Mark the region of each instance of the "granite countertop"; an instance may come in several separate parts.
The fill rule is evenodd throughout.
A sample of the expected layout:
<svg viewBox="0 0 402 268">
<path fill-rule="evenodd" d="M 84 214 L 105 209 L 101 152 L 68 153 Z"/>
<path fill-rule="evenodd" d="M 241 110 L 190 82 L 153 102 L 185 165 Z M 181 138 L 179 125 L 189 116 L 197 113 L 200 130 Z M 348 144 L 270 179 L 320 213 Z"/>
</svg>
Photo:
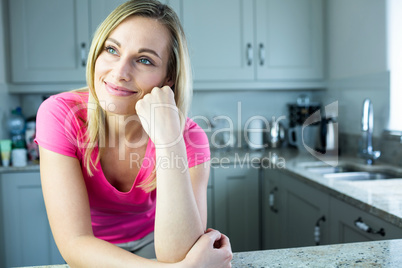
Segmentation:
<svg viewBox="0 0 402 268">
<path fill-rule="evenodd" d="M 236 268 L 251 267 L 327 267 L 402 267 L 402 240 L 389 240 L 385 241 L 367 242 L 330 245 L 284 249 L 242 252 L 233 254 L 232 267 Z M 50 266 L 38 266 L 35 268 L 68 268 L 68 265 L 52 265 Z"/>
<path fill-rule="evenodd" d="M 323 158 L 319 160 L 311 154 L 299 154 L 296 149 L 286 148 L 261 151 L 251 151 L 242 149 L 230 151 L 213 151 L 211 159 L 212 168 L 227 164 L 248 165 L 252 167 L 260 165 L 265 169 L 281 169 L 285 172 L 318 189 L 334 197 L 361 209 L 366 212 L 378 217 L 398 227 L 402 228 L 402 169 L 397 167 L 379 163 L 369 167 L 364 164 L 362 160 L 355 157 L 346 156 L 342 156 L 338 159 L 334 158 Z M 401 179 L 377 180 L 353 181 L 339 180 L 331 178 L 326 178 L 319 174 L 308 171 L 305 167 L 308 165 L 325 165 L 326 163 L 342 165 L 343 164 L 352 164 L 366 168 L 370 168 L 374 170 L 391 169 L 401 174 Z"/>
</svg>

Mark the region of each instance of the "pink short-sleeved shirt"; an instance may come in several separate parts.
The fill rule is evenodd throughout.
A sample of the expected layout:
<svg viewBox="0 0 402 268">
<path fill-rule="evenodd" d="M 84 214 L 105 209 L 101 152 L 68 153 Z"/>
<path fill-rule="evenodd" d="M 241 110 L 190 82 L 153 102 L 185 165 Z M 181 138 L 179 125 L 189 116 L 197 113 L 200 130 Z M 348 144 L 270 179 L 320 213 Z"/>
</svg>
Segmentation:
<svg viewBox="0 0 402 268">
<path fill-rule="evenodd" d="M 114 243 L 123 243 L 140 239 L 154 230 L 154 226 L 156 202 L 156 190 L 147 193 L 137 185 L 146 180 L 156 165 L 162 164 L 155 161 L 155 150 L 154 145 L 149 138 L 144 160 L 134 158 L 126 160 L 141 167 L 130 192 L 121 192 L 111 185 L 104 176 L 100 163 L 97 164 L 97 170 L 93 170 L 94 176 L 88 176 L 83 159 L 86 145 L 85 138 L 87 111 L 88 92 L 67 92 L 51 96 L 42 103 L 37 114 L 37 126 L 35 142 L 45 149 L 67 156 L 77 158 L 80 162 L 83 175 L 87 189 L 89 199 L 93 232 L 96 237 Z M 204 131 L 191 119 L 187 119 L 183 135 L 186 146 L 188 166 L 192 167 L 203 163 L 210 159 L 210 151 L 207 137 Z M 93 159 L 95 159 L 99 148 L 94 149 Z"/>
</svg>

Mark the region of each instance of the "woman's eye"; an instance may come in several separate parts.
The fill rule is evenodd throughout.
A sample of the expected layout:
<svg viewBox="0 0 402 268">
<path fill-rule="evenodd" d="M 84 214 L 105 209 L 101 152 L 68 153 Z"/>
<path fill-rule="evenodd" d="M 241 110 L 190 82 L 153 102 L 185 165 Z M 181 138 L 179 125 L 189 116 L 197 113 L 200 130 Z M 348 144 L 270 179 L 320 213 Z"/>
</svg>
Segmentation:
<svg viewBox="0 0 402 268">
<path fill-rule="evenodd" d="M 139 58 L 139 62 L 146 65 L 152 65 L 152 64 L 149 60 L 145 58 L 141 58 L 140 60 Z"/>
<path fill-rule="evenodd" d="M 106 49 L 105 49 L 108 53 L 113 54 L 117 54 L 117 51 L 112 47 L 106 47 Z"/>
</svg>

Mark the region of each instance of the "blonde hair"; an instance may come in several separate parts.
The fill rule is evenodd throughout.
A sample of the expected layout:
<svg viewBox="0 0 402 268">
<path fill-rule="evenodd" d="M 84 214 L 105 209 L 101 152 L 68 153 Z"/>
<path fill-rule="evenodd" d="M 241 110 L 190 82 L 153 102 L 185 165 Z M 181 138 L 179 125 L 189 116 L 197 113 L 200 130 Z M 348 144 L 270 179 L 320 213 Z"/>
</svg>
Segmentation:
<svg viewBox="0 0 402 268">
<path fill-rule="evenodd" d="M 167 76 L 174 81 L 174 94 L 176 104 L 182 116 L 180 117 L 181 129 L 183 131 L 191 100 L 192 94 L 192 73 L 186 38 L 182 27 L 176 14 L 170 7 L 155 0 L 131 0 L 117 7 L 100 25 L 95 32 L 89 52 L 86 73 L 86 77 L 89 93 L 87 114 L 88 112 L 87 130 L 86 135 L 89 146 L 85 149 L 84 162 L 88 175 L 93 176 L 92 170 L 97 166 L 104 148 L 98 144 L 105 139 L 105 131 L 104 112 L 95 93 L 94 78 L 95 63 L 98 57 L 104 48 L 104 42 L 110 34 L 122 21 L 131 16 L 140 16 L 155 19 L 169 30 L 171 39 L 171 51 L 168 63 L 168 71 Z M 145 182 L 140 185 L 146 191 L 152 191 L 156 186 L 155 169 Z M 99 145 L 99 152 L 94 162 L 91 156 L 94 153 L 95 145 Z"/>
</svg>

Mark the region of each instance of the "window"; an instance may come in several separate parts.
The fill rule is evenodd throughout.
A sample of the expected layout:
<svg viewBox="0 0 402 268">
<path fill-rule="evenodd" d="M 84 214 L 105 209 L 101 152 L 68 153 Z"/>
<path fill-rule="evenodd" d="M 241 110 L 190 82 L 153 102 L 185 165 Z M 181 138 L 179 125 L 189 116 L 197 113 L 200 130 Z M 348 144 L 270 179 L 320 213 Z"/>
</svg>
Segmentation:
<svg viewBox="0 0 402 268">
<path fill-rule="evenodd" d="M 388 64 L 388 68 L 390 72 L 390 111 L 389 130 L 396 131 L 402 131 L 402 30 L 402 0 L 387 0 L 387 35 L 388 47 L 387 49 L 388 53 L 387 58 Z"/>
</svg>

